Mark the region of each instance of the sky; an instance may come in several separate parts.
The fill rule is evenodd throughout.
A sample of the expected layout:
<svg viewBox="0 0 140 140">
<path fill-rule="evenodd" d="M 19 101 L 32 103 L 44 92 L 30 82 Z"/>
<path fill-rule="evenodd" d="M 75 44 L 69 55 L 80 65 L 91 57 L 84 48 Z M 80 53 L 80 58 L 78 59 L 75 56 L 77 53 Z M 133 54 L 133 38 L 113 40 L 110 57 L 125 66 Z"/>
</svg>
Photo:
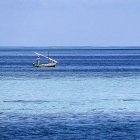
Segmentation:
<svg viewBox="0 0 140 140">
<path fill-rule="evenodd" d="M 140 46 L 140 0 L 0 0 L 0 46 Z"/>
</svg>

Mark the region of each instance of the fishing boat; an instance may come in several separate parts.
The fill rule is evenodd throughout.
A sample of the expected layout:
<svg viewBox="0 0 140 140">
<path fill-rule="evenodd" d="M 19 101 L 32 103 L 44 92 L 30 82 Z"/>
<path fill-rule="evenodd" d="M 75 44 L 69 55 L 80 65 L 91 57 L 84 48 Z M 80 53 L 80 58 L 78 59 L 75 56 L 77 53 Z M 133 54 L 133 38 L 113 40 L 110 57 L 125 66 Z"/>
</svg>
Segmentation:
<svg viewBox="0 0 140 140">
<path fill-rule="evenodd" d="M 44 55 L 40 54 L 36 52 L 33 52 L 37 55 L 38 55 L 37 59 L 37 63 L 33 63 L 31 64 L 35 67 L 55 67 L 58 62 L 55 60 L 49 57 L 49 54 L 48 57 Z M 45 57 L 47 60 L 48 58 L 48 63 L 42 64 L 40 62 L 40 56 Z"/>
</svg>

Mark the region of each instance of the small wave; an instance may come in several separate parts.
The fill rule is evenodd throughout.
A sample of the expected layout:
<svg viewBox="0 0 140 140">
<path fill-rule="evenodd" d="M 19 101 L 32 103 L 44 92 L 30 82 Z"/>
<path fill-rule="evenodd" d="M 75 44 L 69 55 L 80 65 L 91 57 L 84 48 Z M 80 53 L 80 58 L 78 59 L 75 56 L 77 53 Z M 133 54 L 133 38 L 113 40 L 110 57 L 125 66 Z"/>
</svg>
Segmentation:
<svg viewBox="0 0 140 140">
<path fill-rule="evenodd" d="M 53 101 L 41 100 L 12 100 L 10 101 L 5 101 L 3 102 L 14 103 L 40 103 L 47 102 L 51 102 Z"/>
<path fill-rule="evenodd" d="M 123 99 L 123 101 L 131 101 L 129 102 L 136 101 L 140 101 L 139 99 Z"/>
</svg>

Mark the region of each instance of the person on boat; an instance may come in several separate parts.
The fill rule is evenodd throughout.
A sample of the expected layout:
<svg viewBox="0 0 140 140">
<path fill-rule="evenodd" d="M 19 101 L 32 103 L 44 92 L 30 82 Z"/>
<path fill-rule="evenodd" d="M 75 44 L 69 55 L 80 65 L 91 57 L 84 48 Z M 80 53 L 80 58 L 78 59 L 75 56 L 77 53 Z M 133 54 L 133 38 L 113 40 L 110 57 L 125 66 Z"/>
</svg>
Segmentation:
<svg viewBox="0 0 140 140">
<path fill-rule="evenodd" d="M 37 60 L 37 64 L 40 65 L 40 57 L 38 55 Z"/>
</svg>

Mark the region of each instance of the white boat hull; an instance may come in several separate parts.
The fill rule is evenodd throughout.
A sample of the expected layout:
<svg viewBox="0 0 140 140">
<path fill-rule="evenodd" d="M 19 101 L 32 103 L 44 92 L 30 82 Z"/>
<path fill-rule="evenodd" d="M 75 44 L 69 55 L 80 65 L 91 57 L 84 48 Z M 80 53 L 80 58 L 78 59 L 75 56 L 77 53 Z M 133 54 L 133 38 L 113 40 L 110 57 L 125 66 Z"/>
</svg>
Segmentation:
<svg viewBox="0 0 140 140">
<path fill-rule="evenodd" d="M 33 63 L 33 66 L 36 67 L 55 67 L 57 63 L 52 62 L 54 63 L 41 64 L 38 65 Z"/>
</svg>

